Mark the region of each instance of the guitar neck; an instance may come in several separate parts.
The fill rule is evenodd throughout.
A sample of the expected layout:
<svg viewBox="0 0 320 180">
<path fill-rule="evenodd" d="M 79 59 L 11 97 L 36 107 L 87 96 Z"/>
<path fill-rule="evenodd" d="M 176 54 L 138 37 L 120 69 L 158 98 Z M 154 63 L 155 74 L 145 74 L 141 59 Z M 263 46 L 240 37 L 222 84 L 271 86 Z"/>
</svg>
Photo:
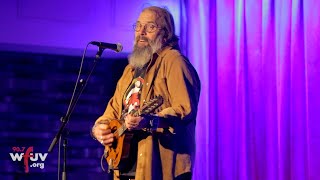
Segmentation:
<svg viewBox="0 0 320 180">
<path fill-rule="evenodd" d="M 117 132 L 120 137 L 127 129 L 126 124 L 125 126 L 125 122 L 123 122 L 120 128 L 117 129 Z M 136 110 L 134 112 L 134 109 L 132 113 L 129 113 L 133 116 L 138 117 L 136 116 L 141 116 L 142 115 L 140 111 Z"/>
<path fill-rule="evenodd" d="M 138 110 L 133 109 L 130 113 L 132 116 L 136 117 L 146 115 L 150 113 L 157 108 L 163 103 L 163 99 L 162 96 L 157 96 L 153 99 L 152 99 L 144 105 L 141 109 L 136 109 Z M 119 129 L 117 129 L 118 136 L 121 136 L 127 129 L 127 128 L 124 121 Z M 122 114 L 121 120 L 124 120 L 124 118 L 126 114 Z"/>
<path fill-rule="evenodd" d="M 127 129 L 126 125 L 124 124 L 126 123 L 123 123 L 120 128 L 117 129 L 118 136 L 121 136 Z"/>
</svg>

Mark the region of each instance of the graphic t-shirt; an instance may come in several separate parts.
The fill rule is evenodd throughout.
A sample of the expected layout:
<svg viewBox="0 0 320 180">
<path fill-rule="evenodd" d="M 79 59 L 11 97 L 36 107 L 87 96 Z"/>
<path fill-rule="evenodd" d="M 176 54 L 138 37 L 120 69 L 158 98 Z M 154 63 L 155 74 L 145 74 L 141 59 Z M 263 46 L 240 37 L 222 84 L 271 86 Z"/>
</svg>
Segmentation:
<svg viewBox="0 0 320 180">
<path fill-rule="evenodd" d="M 129 87 L 125 93 L 123 99 L 123 103 L 124 109 L 122 113 L 124 114 L 126 113 L 130 113 L 134 108 L 135 110 L 139 109 L 140 105 L 140 96 L 144 82 L 144 78 L 146 67 L 147 66 L 144 67 L 139 69 L 135 69 L 135 72 L 134 77 Z M 121 172 L 121 176 L 130 177 L 130 178 L 135 176 L 136 164 L 136 159 L 135 159 L 130 169 L 126 172 Z"/>
<path fill-rule="evenodd" d="M 135 71 L 134 77 L 129 87 L 124 95 L 123 99 L 124 111 L 126 113 L 130 113 L 134 108 L 135 110 L 139 109 L 140 105 L 140 97 L 143 85 L 144 85 L 144 76 L 146 67 L 140 69 L 137 68 Z"/>
</svg>

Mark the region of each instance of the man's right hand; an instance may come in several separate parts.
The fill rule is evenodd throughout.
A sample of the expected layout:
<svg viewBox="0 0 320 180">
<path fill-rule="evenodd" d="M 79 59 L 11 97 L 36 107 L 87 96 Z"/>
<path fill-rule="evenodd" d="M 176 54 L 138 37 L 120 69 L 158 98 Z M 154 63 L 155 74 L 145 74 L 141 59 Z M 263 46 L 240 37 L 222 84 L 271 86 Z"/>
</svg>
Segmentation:
<svg viewBox="0 0 320 180">
<path fill-rule="evenodd" d="M 106 123 L 99 123 L 99 122 L 95 124 L 92 130 L 92 133 L 93 135 L 102 145 L 107 146 L 111 146 L 113 141 L 114 141 L 114 136 L 112 132 L 111 134 L 111 130 L 108 124 Z"/>
</svg>

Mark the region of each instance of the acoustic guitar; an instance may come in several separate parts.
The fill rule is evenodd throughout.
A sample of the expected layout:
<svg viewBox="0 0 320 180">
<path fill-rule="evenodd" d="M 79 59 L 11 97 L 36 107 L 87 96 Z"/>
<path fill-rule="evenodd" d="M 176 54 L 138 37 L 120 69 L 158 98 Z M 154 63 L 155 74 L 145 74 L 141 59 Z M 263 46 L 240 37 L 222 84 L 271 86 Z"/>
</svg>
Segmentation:
<svg viewBox="0 0 320 180">
<path fill-rule="evenodd" d="M 108 164 L 108 172 L 114 169 L 118 169 L 122 171 L 126 171 L 131 167 L 137 152 L 137 142 L 134 138 L 136 131 L 126 131 L 127 127 L 125 125 L 124 120 L 122 117 L 121 120 L 110 120 L 109 124 L 111 131 L 114 135 L 114 141 L 111 146 L 105 146 L 104 155 Z M 162 105 L 163 101 L 162 96 L 158 96 L 145 103 L 140 109 L 131 111 L 130 114 L 134 116 L 142 116 L 150 114 L 160 106 Z"/>
</svg>

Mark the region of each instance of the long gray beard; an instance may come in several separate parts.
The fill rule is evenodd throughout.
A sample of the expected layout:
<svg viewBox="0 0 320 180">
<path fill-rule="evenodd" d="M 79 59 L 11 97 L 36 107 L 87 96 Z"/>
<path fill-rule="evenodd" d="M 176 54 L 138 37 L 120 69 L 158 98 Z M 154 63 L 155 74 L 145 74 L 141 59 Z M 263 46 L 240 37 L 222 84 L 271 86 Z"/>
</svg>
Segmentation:
<svg viewBox="0 0 320 180">
<path fill-rule="evenodd" d="M 147 39 L 149 43 L 147 46 L 143 47 L 141 47 L 137 46 L 137 42 L 140 40 L 140 36 L 138 36 L 135 41 L 134 48 L 133 52 L 129 55 L 129 64 L 133 66 L 135 68 L 142 68 L 145 64 L 149 62 L 153 55 L 155 53 L 160 49 L 162 48 L 162 44 L 161 39 L 162 41 L 162 36 L 158 36 L 155 40 L 156 41 L 151 41 L 148 39 Z"/>
</svg>

